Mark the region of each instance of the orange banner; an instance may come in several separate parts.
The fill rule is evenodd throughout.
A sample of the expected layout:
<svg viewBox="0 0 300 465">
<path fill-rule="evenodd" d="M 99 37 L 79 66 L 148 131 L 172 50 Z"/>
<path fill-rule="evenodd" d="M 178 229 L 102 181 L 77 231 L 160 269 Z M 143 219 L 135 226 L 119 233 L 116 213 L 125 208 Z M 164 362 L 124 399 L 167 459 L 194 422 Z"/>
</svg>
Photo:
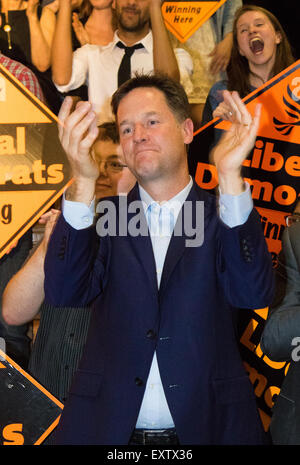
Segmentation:
<svg viewBox="0 0 300 465">
<path fill-rule="evenodd" d="M 254 204 L 260 216 L 264 233 L 273 261 L 274 269 L 277 264 L 277 257 L 281 249 L 281 237 L 286 224 L 286 216 L 293 212 L 300 194 L 300 60 L 248 95 L 244 100 L 248 109 L 253 115 L 255 104 L 262 103 L 261 119 L 255 146 L 243 165 L 243 175 L 250 185 Z M 237 330 L 240 342 L 240 349 L 246 370 L 253 385 L 262 421 L 266 431 L 270 425 L 271 410 L 289 366 L 288 362 L 273 362 L 260 349 L 260 340 L 268 312 L 267 309 L 242 309 L 238 314 Z M 216 118 L 196 132 L 194 140 L 189 149 L 189 164 L 191 173 L 202 188 L 213 192 L 218 184 L 216 167 L 209 163 L 209 149 L 214 142 L 215 129 L 227 130 L 231 123 L 222 121 Z"/>
</svg>

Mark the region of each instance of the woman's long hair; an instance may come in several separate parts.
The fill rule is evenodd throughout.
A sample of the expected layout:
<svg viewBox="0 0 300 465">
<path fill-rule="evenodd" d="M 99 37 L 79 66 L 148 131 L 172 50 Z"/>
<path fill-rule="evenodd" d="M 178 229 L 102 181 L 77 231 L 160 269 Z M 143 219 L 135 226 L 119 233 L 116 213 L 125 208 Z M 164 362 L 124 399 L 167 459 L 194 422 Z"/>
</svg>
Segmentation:
<svg viewBox="0 0 300 465">
<path fill-rule="evenodd" d="M 92 4 L 91 4 L 90 0 L 83 0 L 79 8 L 79 18 L 82 19 L 86 19 L 91 15 L 93 8 Z M 112 26 L 114 30 L 117 28 L 117 22 L 116 18 L 115 11 L 116 10 L 112 9 Z"/>
<path fill-rule="evenodd" d="M 292 53 L 290 44 L 284 31 L 278 19 L 270 12 L 264 8 L 253 5 L 244 5 L 236 11 L 233 27 L 233 44 L 230 61 L 227 68 L 228 90 L 237 90 L 242 98 L 248 95 L 251 91 L 250 79 L 251 73 L 247 59 L 239 53 L 239 48 L 237 38 L 237 22 L 241 15 L 248 11 L 258 11 L 264 14 L 269 20 L 273 26 L 276 32 L 280 33 L 281 37 L 281 42 L 277 46 L 276 55 L 274 65 L 269 78 L 274 76 L 296 61 Z"/>
</svg>

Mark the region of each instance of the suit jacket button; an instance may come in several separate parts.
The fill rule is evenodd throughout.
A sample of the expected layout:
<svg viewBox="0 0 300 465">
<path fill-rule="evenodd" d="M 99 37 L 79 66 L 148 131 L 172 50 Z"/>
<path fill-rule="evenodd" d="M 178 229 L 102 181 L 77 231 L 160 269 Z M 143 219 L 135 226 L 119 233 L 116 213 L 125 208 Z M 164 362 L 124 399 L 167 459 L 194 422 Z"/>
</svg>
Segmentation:
<svg viewBox="0 0 300 465">
<path fill-rule="evenodd" d="M 138 386 L 142 386 L 143 384 L 143 380 L 138 377 L 136 377 L 135 380 L 135 384 Z"/>
<path fill-rule="evenodd" d="M 154 339 L 156 336 L 156 334 L 154 330 L 151 329 L 146 333 L 146 337 L 150 339 Z"/>
</svg>

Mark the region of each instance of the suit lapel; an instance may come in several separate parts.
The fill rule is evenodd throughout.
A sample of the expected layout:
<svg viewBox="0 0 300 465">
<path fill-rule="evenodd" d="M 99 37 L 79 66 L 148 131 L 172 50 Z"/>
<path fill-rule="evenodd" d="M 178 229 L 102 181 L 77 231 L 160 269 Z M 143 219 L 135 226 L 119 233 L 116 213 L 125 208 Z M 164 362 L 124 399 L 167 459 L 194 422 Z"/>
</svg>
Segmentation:
<svg viewBox="0 0 300 465">
<path fill-rule="evenodd" d="M 134 236 L 128 233 L 128 239 L 132 248 L 132 250 L 145 272 L 152 288 L 156 292 L 158 291 L 155 262 L 153 250 L 151 241 L 150 234 L 147 227 L 147 236 L 140 235 Z M 139 193 L 138 185 L 137 183 L 128 195 L 128 205 L 133 202 L 137 201 L 141 201 Z M 130 220 L 137 214 L 133 212 L 128 214 L 128 225 Z M 139 213 L 143 216 L 145 223 L 146 221 L 143 210 Z"/>
<path fill-rule="evenodd" d="M 178 262 L 179 262 L 182 257 L 190 248 L 186 246 L 186 241 L 192 239 L 191 237 L 186 235 L 186 230 L 183 224 L 184 216 L 183 214 L 178 217 L 174 231 L 179 226 L 178 222 L 181 222 L 181 228 L 177 229 L 183 232 L 181 235 L 175 235 L 173 232 L 167 252 L 163 269 L 159 292 L 162 295 L 167 285 L 169 279 Z M 192 188 L 185 202 L 191 202 L 192 208 L 193 227 L 195 226 L 196 202 L 205 200 L 204 193 L 194 182 Z M 209 207 L 209 202 L 205 202 L 204 207 L 204 229 L 208 218 L 212 211 Z"/>
</svg>

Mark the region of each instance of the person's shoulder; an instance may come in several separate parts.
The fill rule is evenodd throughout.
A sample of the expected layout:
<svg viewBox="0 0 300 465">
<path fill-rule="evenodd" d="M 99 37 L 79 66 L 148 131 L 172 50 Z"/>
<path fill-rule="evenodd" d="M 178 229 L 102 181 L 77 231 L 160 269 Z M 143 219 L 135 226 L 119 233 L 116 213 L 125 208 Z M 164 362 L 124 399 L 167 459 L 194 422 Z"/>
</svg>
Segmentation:
<svg viewBox="0 0 300 465">
<path fill-rule="evenodd" d="M 288 239 L 295 253 L 296 252 L 298 256 L 299 255 L 298 259 L 300 260 L 300 222 L 298 222 L 291 225 L 292 226 L 286 228 L 283 235 L 283 240 L 286 242 Z"/>
<path fill-rule="evenodd" d="M 76 55 L 92 55 L 100 53 L 100 54 L 104 52 L 106 50 L 111 50 L 111 46 L 112 42 L 107 45 L 103 46 L 95 44 L 86 44 L 76 49 L 74 53 Z"/>
<path fill-rule="evenodd" d="M 228 85 L 228 81 L 224 79 L 222 79 L 213 84 L 211 88 L 209 93 L 212 94 L 214 94 L 218 92 L 219 91 L 227 90 Z"/>
<path fill-rule="evenodd" d="M 27 83 L 29 79 L 38 83 L 38 80 L 36 76 L 32 70 L 22 63 L 1 54 L 0 59 L 0 63 L 15 77 L 26 87 L 27 87 Z"/>
</svg>

